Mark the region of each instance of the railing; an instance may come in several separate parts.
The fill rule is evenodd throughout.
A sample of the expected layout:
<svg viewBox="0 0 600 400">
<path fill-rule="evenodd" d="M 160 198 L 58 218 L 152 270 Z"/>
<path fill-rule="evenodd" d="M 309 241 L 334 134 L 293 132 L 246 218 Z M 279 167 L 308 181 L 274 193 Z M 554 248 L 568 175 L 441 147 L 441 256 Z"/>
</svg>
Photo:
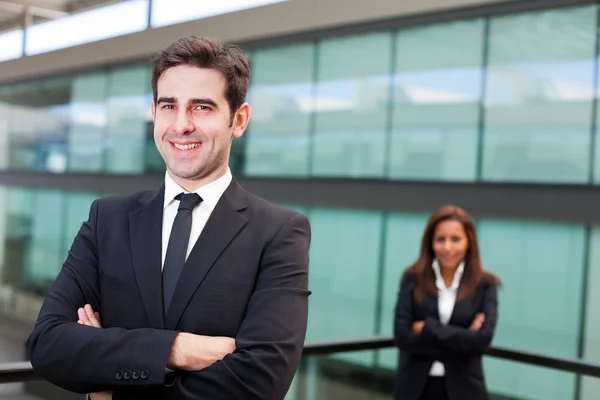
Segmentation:
<svg viewBox="0 0 600 400">
<path fill-rule="evenodd" d="M 600 377 L 600 364 L 576 359 L 563 358 L 493 346 L 487 353 L 488 356 L 533 365 L 589 376 Z M 393 337 L 375 337 L 354 340 L 319 342 L 306 344 L 303 351 L 303 357 L 326 355 L 336 353 L 384 349 L 395 347 Z M 0 363 L 0 384 L 42 380 L 33 370 L 30 362 Z"/>
</svg>

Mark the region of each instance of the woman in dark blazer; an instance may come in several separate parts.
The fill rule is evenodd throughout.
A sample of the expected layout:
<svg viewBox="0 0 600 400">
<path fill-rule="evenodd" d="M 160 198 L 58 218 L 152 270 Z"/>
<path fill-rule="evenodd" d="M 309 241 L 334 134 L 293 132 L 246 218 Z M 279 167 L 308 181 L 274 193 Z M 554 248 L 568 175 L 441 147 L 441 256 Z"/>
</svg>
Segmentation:
<svg viewBox="0 0 600 400">
<path fill-rule="evenodd" d="M 497 319 L 497 287 L 500 282 L 496 276 L 484 270 L 480 260 L 476 234 L 472 220 L 462 208 L 445 205 L 432 214 L 426 226 L 422 239 L 419 258 L 403 273 L 395 314 L 395 341 L 400 350 L 400 362 L 397 374 L 395 400 L 488 400 L 482 365 L 482 355 L 489 347 L 493 337 Z"/>
</svg>

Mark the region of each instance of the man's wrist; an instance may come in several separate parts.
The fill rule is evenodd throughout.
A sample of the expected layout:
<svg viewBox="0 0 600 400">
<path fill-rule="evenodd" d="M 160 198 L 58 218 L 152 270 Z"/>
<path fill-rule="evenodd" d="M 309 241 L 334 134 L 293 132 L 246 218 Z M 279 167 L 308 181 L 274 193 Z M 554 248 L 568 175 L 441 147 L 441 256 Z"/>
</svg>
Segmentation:
<svg viewBox="0 0 600 400">
<path fill-rule="evenodd" d="M 182 343 L 185 339 L 185 333 L 179 333 L 176 337 L 173 343 L 169 357 L 167 363 L 166 368 L 172 370 L 180 370 L 185 369 L 185 352 L 182 348 Z"/>
</svg>

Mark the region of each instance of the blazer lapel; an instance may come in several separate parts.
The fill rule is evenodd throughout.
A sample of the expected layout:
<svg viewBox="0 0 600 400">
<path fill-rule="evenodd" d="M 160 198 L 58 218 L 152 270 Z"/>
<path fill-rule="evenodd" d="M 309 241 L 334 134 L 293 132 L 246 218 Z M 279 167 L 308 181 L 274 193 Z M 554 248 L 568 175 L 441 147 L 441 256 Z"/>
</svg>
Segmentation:
<svg viewBox="0 0 600 400">
<path fill-rule="evenodd" d="M 165 329 L 162 298 L 162 273 L 161 268 L 162 250 L 162 225 L 164 198 L 164 184 L 160 189 L 152 192 L 141 200 L 142 207 L 129 214 L 130 232 L 130 238 L 134 271 L 137 283 L 151 326 L 157 329 Z"/>
<path fill-rule="evenodd" d="M 238 212 L 247 208 L 245 191 L 233 180 L 228 187 L 212 212 L 199 238 L 195 244 L 185 264 L 173 296 L 166 320 L 166 329 L 175 329 L 187 305 L 207 274 L 221 254 L 240 230 L 246 225 L 248 220 Z"/>
</svg>

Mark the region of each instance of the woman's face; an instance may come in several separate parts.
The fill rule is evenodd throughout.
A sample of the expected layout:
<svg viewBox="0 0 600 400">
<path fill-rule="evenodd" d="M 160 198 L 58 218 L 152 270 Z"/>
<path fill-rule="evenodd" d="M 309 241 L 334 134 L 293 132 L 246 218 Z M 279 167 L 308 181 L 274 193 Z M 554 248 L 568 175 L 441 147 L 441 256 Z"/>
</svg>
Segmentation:
<svg viewBox="0 0 600 400">
<path fill-rule="evenodd" d="M 446 220 L 437 224 L 434 233 L 432 246 L 434 254 L 438 261 L 442 269 L 455 269 L 465 258 L 468 247 L 468 239 L 462 223 L 456 220 Z"/>
</svg>

